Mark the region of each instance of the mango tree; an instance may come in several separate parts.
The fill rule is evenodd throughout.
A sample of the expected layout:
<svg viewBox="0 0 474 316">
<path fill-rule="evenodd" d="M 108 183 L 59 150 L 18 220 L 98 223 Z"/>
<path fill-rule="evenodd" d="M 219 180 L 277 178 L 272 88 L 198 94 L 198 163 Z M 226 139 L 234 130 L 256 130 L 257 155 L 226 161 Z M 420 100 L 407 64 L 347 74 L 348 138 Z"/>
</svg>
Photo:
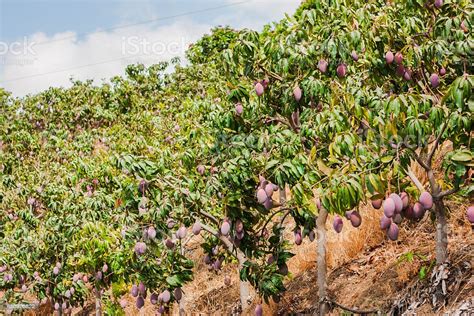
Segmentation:
<svg viewBox="0 0 474 316">
<path fill-rule="evenodd" d="M 325 300 L 325 261 L 324 232 L 326 211 L 348 216 L 354 226 L 360 225 L 360 216 L 356 211 L 345 215 L 367 197 L 372 198 L 378 209 L 382 203 L 381 198 L 385 197 L 386 217 L 381 219 L 390 239 L 397 239 L 400 215 L 393 218 L 395 210 L 409 218 L 420 218 L 425 209 L 431 208 L 430 196 L 434 196 L 437 224 L 437 263 L 442 264 L 446 258 L 446 222 L 442 198 L 459 190 L 468 175 L 468 168 L 472 163 L 472 149 L 470 141 L 472 114 L 471 97 L 472 77 L 466 73 L 472 51 L 466 31 L 472 16 L 470 3 L 426 5 L 411 2 L 407 4 L 367 4 L 363 2 L 344 2 L 324 3 L 317 1 L 306 1 L 293 18 L 287 19 L 260 34 L 250 31 L 242 35 L 234 46 L 225 53 L 229 74 L 238 82 L 253 80 L 262 105 L 269 113 L 261 120 L 286 126 L 294 133 L 299 134 L 310 158 L 315 161 L 316 182 L 307 181 L 306 189 L 315 189 L 322 196 L 318 222 L 321 229 L 318 257 L 320 299 Z M 431 162 L 440 142 L 447 140 L 453 142 L 455 152 L 446 156 L 447 180 L 444 192 L 433 174 Z M 417 162 L 426 170 L 431 186 L 431 193 L 427 194 L 408 168 L 412 160 Z M 419 197 L 407 180 L 406 175 L 412 178 L 421 191 L 419 203 L 414 206 L 408 203 L 409 197 L 403 190 L 410 192 L 412 200 Z M 334 225 L 337 232 L 342 228 L 342 219 L 336 215 Z M 245 112 L 245 105 L 237 104 L 236 109 Z M 323 314 L 325 307 L 323 303 L 320 308 Z M 440 82 L 446 87 L 443 92 Z"/>
</svg>

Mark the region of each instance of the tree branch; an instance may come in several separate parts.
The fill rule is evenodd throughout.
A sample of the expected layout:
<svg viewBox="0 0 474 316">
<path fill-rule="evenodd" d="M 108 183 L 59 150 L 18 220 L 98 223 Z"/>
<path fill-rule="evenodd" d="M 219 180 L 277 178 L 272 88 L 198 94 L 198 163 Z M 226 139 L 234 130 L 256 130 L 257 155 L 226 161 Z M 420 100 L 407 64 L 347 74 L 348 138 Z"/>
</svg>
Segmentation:
<svg viewBox="0 0 474 316">
<path fill-rule="evenodd" d="M 234 245 L 231 241 L 230 239 L 225 236 L 224 236 L 217 231 L 207 225 L 203 223 L 201 223 L 201 227 L 206 231 L 215 236 L 219 239 L 234 257 L 238 260 L 240 264 L 243 264 L 246 260 L 246 258 L 244 254 L 238 249 Z"/>
<path fill-rule="evenodd" d="M 404 147 L 406 148 L 410 151 L 415 160 L 427 171 L 431 170 L 431 167 L 427 165 L 417 153 L 413 149 L 409 147 Z"/>
<path fill-rule="evenodd" d="M 424 192 L 425 190 L 419 179 L 418 179 L 409 166 L 408 167 L 407 174 L 408 176 L 411 180 L 416 186 L 420 192 Z"/>
<path fill-rule="evenodd" d="M 219 225 L 220 222 L 211 214 L 201 210 L 198 212 L 213 222 L 214 224 Z"/>
<path fill-rule="evenodd" d="M 267 73 L 273 78 L 280 81 L 283 81 L 283 78 L 274 72 L 267 69 L 262 65 L 258 64 L 259 68 Z"/>
<path fill-rule="evenodd" d="M 439 187 L 436 182 L 436 178 L 435 177 L 432 169 L 430 168 L 431 169 L 427 170 L 428 179 L 429 181 L 432 193 L 432 195 L 437 196 L 439 193 Z"/>
<path fill-rule="evenodd" d="M 286 210 L 287 212 L 284 216 L 283 218 L 285 218 L 291 210 L 290 208 L 283 208 L 278 210 L 270 216 L 264 224 L 261 230 L 260 235 L 261 236 L 263 236 L 263 233 L 266 227 L 274 216 Z"/>
<path fill-rule="evenodd" d="M 288 215 L 289 215 L 292 210 L 290 209 L 287 210 L 287 211 L 281 219 L 280 222 L 280 227 L 282 226 L 284 221 Z"/>
<path fill-rule="evenodd" d="M 424 63 L 422 60 L 421 65 L 421 73 L 423 78 L 425 82 L 425 89 L 422 90 L 424 90 L 428 89 L 428 92 L 429 92 L 435 97 L 437 102 L 439 102 L 439 98 L 438 97 L 430 87 L 428 82 L 429 82 L 428 78 L 426 77 Z M 430 93 L 426 93 L 428 94 Z"/>
<path fill-rule="evenodd" d="M 214 229 L 206 224 L 202 223 L 199 224 L 201 224 L 201 228 L 208 232 L 209 233 L 217 237 L 221 236 L 220 235 L 217 230 Z"/>
<path fill-rule="evenodd" d="M 427 162 L 428 166 L 431 166 L 432 159 L 436 150 L 437 150 L 439 143 L 440 140 L 442 136 L 448 125 L 449 124 L 445 123 L 444 124 L 438 136 L 437 136 L 433 146 L 427 157 Z"/>
<path fill-rule="evenodd" d="M 441 199 L 446 196 L 453 194 L 459 191 L 460 189 L 459 185 L 458 187 L 453 188 L 449 190 L 447 190 L 440 192 L 437 196 L 436 194 L 435 198 L 440 199 Z"/>
<path fill-rule="evenodd" d="M 274 122 L 279 123 L 280 123 L 287 126 L 293 130 L 294 129 L 290 122 L 288 122 L 281 118 L 268 118 L 264 119 L 264 121 L 265 124 L 270 124 Z"/>
<path fill-rule="evenodd" d="M 455 187 L 451 189 L 439 192 L 434 197 L 438 199 L 441 199 L 446 196 L 453 194 L 457 192 L 461 189 L 462 185 L 455 185 Z M 466 181 L 468 177 L 468 173 L 467 173 L 462 177 L 463 181 Z"/>
</svg>

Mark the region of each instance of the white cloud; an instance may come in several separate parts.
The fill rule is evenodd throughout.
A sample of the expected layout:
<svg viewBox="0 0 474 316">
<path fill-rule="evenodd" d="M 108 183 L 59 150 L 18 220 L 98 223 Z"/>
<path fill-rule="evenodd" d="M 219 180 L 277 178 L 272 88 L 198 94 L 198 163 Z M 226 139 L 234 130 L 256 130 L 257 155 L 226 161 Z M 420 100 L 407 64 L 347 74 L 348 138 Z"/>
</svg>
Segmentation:
<svg viewBox="0 0 474 316">
<path fill-rule="evenodd" d="M 161 61 L 169 60 L 176 56 L 184 58 L 184 53 L 189 44 L 197 40 L 210 29 L 210 25 L 197 24 L 188 21 L 180 20 L 168 25 L 152 29 L 146 26 L 140 26 L 113 31 L 92 33 L 82 40 L 78 40 L 76 34 L 71 32 L 62 33 L 49 37 L 39 32 L 29 37 L 27 41 L 38 44 L 31 46 L 35 54 L 7 55 L 4 60 L 3 74 L 0 80 L 1 86 L 19 96 L 40 91 L 52 86 L 68 86 L 70 77 L 81 80 L 92 79 L 107 79 L 113 76 L 122 74 L 126 65 L 139 62 L 149 65 Z"/>
<path fill-rule="evenodd" d="M 189 17 L 167 22 L 167 25 L 155 26 L 146 24 L 90 34 L 84 38 L 78 38 L 74 32 L 59 33 L 49 37 L 42 33 L 33 34 L 27 38 L 29 43 L 38 43 L 33 46 L 34 54 L 0 55 L 0 86 L 18 96 L 35 93 L 53 86 L 70 86 L 69 78 L 81 80 L 93 79 L 97 82 L 114 76 L 123 74 L 126 65 L 139 62 L 149 65 L 161 61 L 168 60 L 176 56 L 184 58 L 184 53 L 189 43 L 194 42 L 216 25 L 230 25 L 236 28 L 250 28 L 259 29 L 265 24 L 273 20 L 281 19 L 285 12 L 292 13 L 299 4 L 300 0 L 253 0 L 232 7 L 231 14 L 220 15 L 216 14 L 205 23 L 193 22 Z M 225 3 L 234 3 L 238 0 L 226 0 Z M 123 15 L 122 20 L 129 20 L 127 15 Z M 135 12 L 131 12 L 132 16 L 137 16 Z"/>
</svg>

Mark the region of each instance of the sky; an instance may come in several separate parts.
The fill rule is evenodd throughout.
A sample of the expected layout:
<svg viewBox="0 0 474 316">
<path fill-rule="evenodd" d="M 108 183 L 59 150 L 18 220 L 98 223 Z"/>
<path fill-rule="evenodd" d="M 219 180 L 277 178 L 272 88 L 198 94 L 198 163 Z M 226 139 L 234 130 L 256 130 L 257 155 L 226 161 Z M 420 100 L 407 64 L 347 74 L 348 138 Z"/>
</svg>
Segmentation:
<svg viewBox="0 0 474 316">
<path fill-rule="evenodd" d="M 302 0 L 130 0 L 0 0 L 0 86 L 19 97 L 38 92 L 53 86 L 67 87 L 70 83 L 70 79 L 79 80 L 93 79 L 97 84 L 116 75 L 123 75 L 126 65 L 139 62 L 148 65 L 178 57 L 183 60 L 186 48 L 217 25 L 228 25 L 237 29 L 248 28 L 259 30 L 268 22 L 281 20 L 285 13 L 292 14 L 299 5 Z"/>
</svg>

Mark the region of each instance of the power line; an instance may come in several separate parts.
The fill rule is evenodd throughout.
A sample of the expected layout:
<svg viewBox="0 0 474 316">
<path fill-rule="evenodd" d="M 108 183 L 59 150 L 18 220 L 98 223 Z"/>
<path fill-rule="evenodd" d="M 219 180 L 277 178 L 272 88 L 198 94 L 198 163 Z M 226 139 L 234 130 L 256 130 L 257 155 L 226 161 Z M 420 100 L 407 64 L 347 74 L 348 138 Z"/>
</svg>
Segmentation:
<svg viewBox="0 0 474 316">
<path fill-rule="evenodd" d="M 78 66 L 62 69 L 52 71 L 48 72 L 42 73 L 26 76 L 14 78 L 7 80 L 1 81 L 0 83 L 12 82 L 21 80 L 26 79 L 43 76 L 59 73 L 67 71 L 90 67 L 109 63 L 127 59 L 135 57 L 135 58 L 144 56 L 144 54 L 140 55 L 123 57 L 94 63 L 86 64 Z"/>
<path fill-rule="evenodd" d="M 224 5 L 203 9 L 194 11 L 190 11 L 174 15 L 143 21 L 125 25 L 107 28 L 99 30 L 93 32 L 81 33 L 61 38 L 57 39 L 39 42 L 35 43 L 35 46 L 39 45 L 43 45 L 75 38 L 80 37 L 86 36 L 92 34 L 101 33 L 115 30 L 119 29 L 123 29 L 135 26 L 156 22 L 161 21 L 171 20 L 177 18 L 191 15 L 213 11 L 235 6 L 241 5 L 252 1 L 254 0 L 246 0 L 244 1 L 236 2 Z"/>
<path fill-rule="evenodd" d="M 225 8 L 235 6 L 254 1 L 255 0 L 246 0 L 244 1 L 236 2 L 228 4 L 200 10 L 192 11 L 165 17 L 124 25 L 106 29 L 95 32 L 87 33 L 82 33 L 78 36 L 84 36 L 90 34 L 94 34 L 98 32 L 104 32 L 117 29 L 121 29 L 153 22 L 173 19 L 179 17 L 202 13 Z M 144 55 L 139 55 L 137 56 L 130 56 L 93 63 L 72 67 L 63 69 L 55 70 L 48 72 L 35 74 L 26 76 L 18 77 L 7 80 L 0 81 L 1 84 L 32 78 L 44 76 L 63 72 L 73 70 L 85 68 L 127 59 L 134 57 L 140 57 Z M 76 38 L 76 35 L 73 36 L 65 37 L 64 38 L 47 41 L 39 42 L 34 45 L 39 45 L 48 44 L 54 42 L 63 41 L 72 38 Z"/>
</svg>

